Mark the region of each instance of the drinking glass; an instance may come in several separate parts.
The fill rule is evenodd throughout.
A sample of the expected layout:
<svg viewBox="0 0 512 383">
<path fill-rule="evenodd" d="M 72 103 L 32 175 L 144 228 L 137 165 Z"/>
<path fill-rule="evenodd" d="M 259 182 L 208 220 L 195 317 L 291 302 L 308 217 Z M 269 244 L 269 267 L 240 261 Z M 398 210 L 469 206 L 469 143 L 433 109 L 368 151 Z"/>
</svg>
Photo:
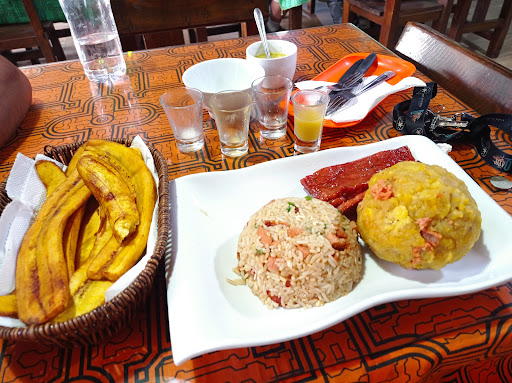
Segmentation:
<svg viewBox="0 0 512 383">
<path fill-rule="evenodd" d="M 172 89 L 165 93 L 160 98 L 160 102 L 169 120 L 175 139 L 176 145 L 179 151 L 186 153 L 193 152 L 201 149 L 204 145 L 203 120 L 203 93 L 195 88 L 181 87 Z"/>
<path fill-rule="evenodd" d="M 109 0 L 58 0 L 68 22 L 74 44 L 85 73 L 89 80 L 96 82 L 114 81 L 126 73 L 126 66 L 117 29 Z"/>
<path fill-rule="evenodd" d="M 258 120 L 261 125 L 261 136 L 268 139 L 278 139 L 286 135 L 287 125 L 288 108 L 292 87 L 292 83 L 288 78 L 277 75 L 275 76 L 266 76 L 256 79 L 252 84 L 252 89 L 256 104 L 258 115 Z"/>
<path fill-rule="evenodd" d="M 240 156 L 248 152 L 248 135 L 252 102 L 252 96 L 242 91 L 224 91 L 214 94 L 210 101 L 210 104 L 219 135 L 220 141 L 221 151 L 224 155 L 232 157 Z"/>
<path fill-rule="evenodd" d="M 299 90 L 292 96 L 292 100 L 294 111 L 294 130 L 295 136 L 294 149 L 299 152 L 306 153 L 315 152 L 320 148 L 324 117 L 327 105 L 330 97 L 325 93 L 317 90 Z"/>
</svg>

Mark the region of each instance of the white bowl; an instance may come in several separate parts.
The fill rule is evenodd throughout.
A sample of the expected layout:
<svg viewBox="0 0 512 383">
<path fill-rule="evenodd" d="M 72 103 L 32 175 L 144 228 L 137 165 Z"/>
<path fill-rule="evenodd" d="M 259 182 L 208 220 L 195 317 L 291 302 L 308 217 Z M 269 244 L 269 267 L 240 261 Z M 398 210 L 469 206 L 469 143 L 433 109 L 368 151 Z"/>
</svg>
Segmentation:
<svg viewBox="0 0 512 383">
<path fill-rule="evenodd" d="M 247 60 L 258 64 L 264 69 L 267 76 L 274 75 L 278 75 L 289 78 L 293 82 L 295 72 L 297 63 L 297 47 L 294 43 L 284 40 L 268 40 L 270 53 L 284 54 L 284 57 L 270 58 L 271 59 L 255 57 L 264 54 L 263 44 L 259 42 L 254 43 L 247 47 L 246 52 L 246 56 Z"/>
<path fill-rule="evenodd" d="M 199 89 L 204 94 L 204 105 L 207 110 L 210 111 L 209 99 L 217 92 L 229 90 L 244 91 L 252 95 L 251 85 L 254 80 L 265 75 L 264 69 L 256 63 L 244 59 L 234 58 L 221 58 L 204 61 L 196 64 L 186 70 L 183 74 L 182 79 L 184 84 L 188 87 Z"/>
</svg>

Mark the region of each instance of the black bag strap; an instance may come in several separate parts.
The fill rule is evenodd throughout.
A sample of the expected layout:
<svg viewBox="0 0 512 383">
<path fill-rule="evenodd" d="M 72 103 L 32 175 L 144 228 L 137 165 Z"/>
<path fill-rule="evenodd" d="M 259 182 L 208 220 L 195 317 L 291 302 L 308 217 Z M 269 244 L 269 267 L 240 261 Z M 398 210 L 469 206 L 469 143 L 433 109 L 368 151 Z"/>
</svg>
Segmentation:
<svg viewBox="0 0 512 383">
<path fill-rule="evenodd" d="M 491 166 L 501 171 L 512 174 L 512 156 L 499 149 L 492 141 L 490 135 L 492 125 L 512 136 L 512 114 L 489 114 L 476 118 L 466 113 L 459 114 L 452 117 L 443 117 L 433 112 L 429 108 L 430 101 L 437 94 L 437 85 L 432 82 L 423 87 L 414 87 L 412 100 L 407 100 L 396 105 L 393 110 L 393 127 L 402 134 L 413 134 L 426 136 L 437 143 L 448 143 L 461 142 L 474 145 L 481 157 Z"/>
</svg>

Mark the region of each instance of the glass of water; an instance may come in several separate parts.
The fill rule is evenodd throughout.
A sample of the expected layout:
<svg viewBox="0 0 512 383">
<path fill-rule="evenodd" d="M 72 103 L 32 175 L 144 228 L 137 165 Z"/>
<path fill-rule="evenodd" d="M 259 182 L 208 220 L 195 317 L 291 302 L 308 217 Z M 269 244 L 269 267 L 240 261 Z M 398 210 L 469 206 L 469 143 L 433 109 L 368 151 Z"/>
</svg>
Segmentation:
<svg viewBox="0 0 512 383">
<path fill-rule="evenodd" d="M 247 93 L 242 91 L 225 91 L 214 94 L 210 100 L 210 104 L 219 135 L 221 148 L 221 152 L 226 156 L 235 157 L 245 154 L 248 150 L 248 135 L 250 120 L 251 108 L 253 100 L 251 96 Z"/>
<path fill-rule="evenodd" d="M 179 151 L 186 153 L 194 152 L 200 150 L 204 145 L 203 118 L 203 93 L 195 88 L 180 87 L 169 90 L 160 97 L 160 102 L 166 114 L 171 126 L 175 139 L 176 145 Z"/>
<path fill-rule="evenodd" d="M 58 0 L 68 22 L 75 46 L 86 75 L 90 81 L 99 82 L 114 81 L 126 73 L 126 66 L 117 29 L 109 0 Z"/>
<path fill-rule="evenodd" d="M 258 116 L 258 120 L 261 126 L 260 132 L 262 137 L 269 139 L 278 139 L 286 135 L 287 125 L 288 107 L 293 84 L 288 78 L 277 75 L 272 76 L 266 76 L 256 79 L 252 84 L 253 93 L 256 103 Z"/>
</svg>

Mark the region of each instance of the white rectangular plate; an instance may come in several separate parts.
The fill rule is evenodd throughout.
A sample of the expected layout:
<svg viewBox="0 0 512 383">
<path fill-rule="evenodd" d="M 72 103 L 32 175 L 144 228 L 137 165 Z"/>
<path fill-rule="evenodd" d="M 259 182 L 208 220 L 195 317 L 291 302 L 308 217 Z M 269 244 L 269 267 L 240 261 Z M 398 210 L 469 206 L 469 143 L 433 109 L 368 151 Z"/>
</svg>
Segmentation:
<svg viewBox="0 0 512 383">
<path fill-rule="evenodd" d="M 382 303 L 404 299 L 449 296 L 478 291 L 512 279 L 512 218 L 469 177 L 465 171 L 431 141 L 423 136 L 405 136 L 363 146 L 336 148 L 309 154 L 280 159 L 238 170 L 197 174 L 176 179 L 170 183 L 172 252 L 166 257 L 167 288 L 169 323 L 174 362 L 178 365 L 192 357 L 217 350 L 270 344 L 302 337 L 327 328 L 369 308 Z M 368 248 L 364 248 L 364 272 L 362 280 L 351 293 L 321 307 L 309 309 L 269 309 L 245 286 L 234 286 L 225 281 L 237 277 L 231 270 L 237 264 L 236 250 L 239 234 L 251 215 L 272 199 L 294 196 L 298 197 L 308 195 L 300 183 L 300 179 L 324 167 L 351 161 L 385 150 L 397 148 L 405 145 L 409 147 L 414 157 L 421 162 L 442 166 L 465 182 L 482 212 L 482 235 L 471 251 L 461 260 L 440 270 L 408 270 L 377 258 Z"/>
</svg>

